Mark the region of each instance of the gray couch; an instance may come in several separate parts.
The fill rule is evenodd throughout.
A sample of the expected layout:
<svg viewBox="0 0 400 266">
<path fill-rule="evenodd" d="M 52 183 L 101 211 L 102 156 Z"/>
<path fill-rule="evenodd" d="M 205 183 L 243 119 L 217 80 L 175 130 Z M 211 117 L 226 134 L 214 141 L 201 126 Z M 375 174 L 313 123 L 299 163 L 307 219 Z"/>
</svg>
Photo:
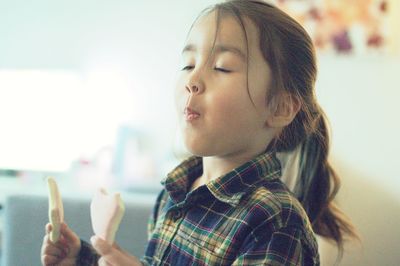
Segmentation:
<svg viewBox="0 0 400 266">
<path fill-rule="evenodd" d="M 21 195 L 12 195 L 6 198 L 3 214 L 2 255 L 1 266 L 31 266 L 40 265 L 40 250 L 44 234 L 44 227 L 48 220 L 47 216 L 48 204 L 47 196 Z M 119 245 L 133 254 L 140 257 L 144 252 L 147 239 L 146 231 L 147 223 L 156 196 L 155 193 L 146 195 L 140 194 L 127 197 L 123 195 L 126 210 L 118 232 L 117 233 L 116 240 Z M 63 198 L 65 213 L 65 219 L 68 224 L 82 239 L 87 240 L 93 235 L 90 219 L 90 198 L 68 198 Z"/>
</svg>

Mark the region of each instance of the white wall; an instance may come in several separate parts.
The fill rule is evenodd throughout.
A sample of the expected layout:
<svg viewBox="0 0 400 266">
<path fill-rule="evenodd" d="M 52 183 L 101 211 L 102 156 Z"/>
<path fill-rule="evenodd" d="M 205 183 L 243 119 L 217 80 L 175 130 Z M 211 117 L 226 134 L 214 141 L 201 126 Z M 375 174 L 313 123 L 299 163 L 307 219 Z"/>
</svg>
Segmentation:
<svg viewBox="0 0 400 266">
<path fill-rule="evenodd" d="M 335 57 L 321 56 L 319 64 L 320 68 L 320 73 L 317 86 L 318 98 L 325 109 L 332 125 L 332 160 L 342 178 L 342 189 L 339 196 L 340 205 L 353 221 L 360 232 L 362 240 L 361 246 L 356 243 L 352 243 L 347 246 L 348 250 L 341 265 L 400 265 L 400 255 L 398 251 L 400 244 L 400 176 L 398 168 L 400 161 L 399 153 L 400 149 L 400 126 L 399 122 L 400 108 L 399 102 L 400 96 L 400 87 L 398 83 L 400 72 L 400 59 L 374 55 L 359 57 Z"/>
</svg>

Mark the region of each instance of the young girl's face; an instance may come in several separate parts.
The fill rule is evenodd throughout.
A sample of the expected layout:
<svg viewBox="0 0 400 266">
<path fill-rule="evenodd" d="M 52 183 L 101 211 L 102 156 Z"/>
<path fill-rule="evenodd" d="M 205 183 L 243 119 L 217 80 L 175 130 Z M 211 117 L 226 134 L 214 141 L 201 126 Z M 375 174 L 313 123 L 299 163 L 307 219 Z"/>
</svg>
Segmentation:
<svg viewBox="0 0 400 266">
<path fill-rule="evenodd" d="M 259 45 L 259 38 L 255 25 L 247 19 L 244 20 L 247 32 L 248 44 L 242 28 L 232 16 L 222 16 L 216 37 L 216 16 L 213 12 L 197 20 L 190 33 L 182 53 L 183 62 L 176 89 L 176 102 L 179 120 L 185 145 L 191 153 L 200 156 L 216 156 L 220 157 L 239 156 L 254 156 L 263 152 L 272 138 L 272 134 L 266 123 L 269 112 L 266 102 L 266 95 L 271 83 L 270 69 L 263 57 Z"/>
</svg>

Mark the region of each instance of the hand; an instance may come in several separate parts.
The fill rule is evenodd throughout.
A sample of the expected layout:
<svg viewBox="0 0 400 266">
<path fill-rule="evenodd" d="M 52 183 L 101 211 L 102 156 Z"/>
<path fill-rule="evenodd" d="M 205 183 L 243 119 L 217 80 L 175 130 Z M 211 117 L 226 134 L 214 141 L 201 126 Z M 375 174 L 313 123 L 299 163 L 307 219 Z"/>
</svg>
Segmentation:
<svg viewBox="0 0 400 266">
<path fill-rule="evenodd" d="M 75 265 L 76 263 L 77 256 L 79 253 L 81 246 L 80 240 L 78 236 L 63 222 L 60 229 L 60 236 L 59 240 L 55 243 L 51 242 L 49 237 L 52 227 L 49 222 L 46 226 L 46 234 L 44 237 L 42 246 L 41 251 L 41 259 L 42 265 L 46 266 L 50 265 L 67 266 Z"/>
<path fill-rule="evenodd" d="M 120 248 L 115 242 L 112 246 L 104 240 L 97 236 L 93 236 L 90 240 L 91 240 L 92 246 L 101 257 L 97 264 L 100 266 L 134 266 L 138 265 L 143 266 L 139 259 L 129 254 L 125 251 Z"/>
</svg>

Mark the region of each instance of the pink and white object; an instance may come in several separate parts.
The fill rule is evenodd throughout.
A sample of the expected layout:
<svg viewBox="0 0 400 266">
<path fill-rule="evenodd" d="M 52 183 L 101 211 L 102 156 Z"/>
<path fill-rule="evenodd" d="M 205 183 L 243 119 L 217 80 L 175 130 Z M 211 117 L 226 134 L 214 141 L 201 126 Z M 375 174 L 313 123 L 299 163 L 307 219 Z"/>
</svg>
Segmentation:
<svg viewBox="0 0 400 266">
<path fill-rule="evenodd" d="M 90 208 L 91 212 L 91 216 L 92 226 L 95 234 L 110 244 L 114 243 L 115 236 L 125 211 L 125 207 L 119 193 L 116 193 L 110 196 L 105 189 L 99 189 L 95 194 L 92 200 Z"/>
</svg>

